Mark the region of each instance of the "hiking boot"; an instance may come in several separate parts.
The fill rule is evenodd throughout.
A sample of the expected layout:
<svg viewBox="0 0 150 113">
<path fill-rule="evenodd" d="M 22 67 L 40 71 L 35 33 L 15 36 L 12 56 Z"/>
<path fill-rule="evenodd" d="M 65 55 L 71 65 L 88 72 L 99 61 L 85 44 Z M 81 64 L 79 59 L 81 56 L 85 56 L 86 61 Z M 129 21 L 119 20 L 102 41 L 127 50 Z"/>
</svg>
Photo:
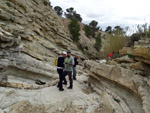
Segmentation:
<svg viewBox="0 0 150 113">
<path fill-rule="evenodd" d="M 76 78 L 73 78 L 73 80 L 76 80 Z"/>
<path fill-rule="evenodd" d="M 57 89 L 58 88 L 61 86 L 57 85 Z"/>
<path fill-rule="evenodd" d="M 58 90 L 60 91 L 64 91 L 64 89 L 62 88 L 60 89 Z"/>
<path fill-rule="evenodd" d="M 68 88 L 67 86 L 67 89 L 71 89 L 73 88 L 69 86 Z"/>
</svg>

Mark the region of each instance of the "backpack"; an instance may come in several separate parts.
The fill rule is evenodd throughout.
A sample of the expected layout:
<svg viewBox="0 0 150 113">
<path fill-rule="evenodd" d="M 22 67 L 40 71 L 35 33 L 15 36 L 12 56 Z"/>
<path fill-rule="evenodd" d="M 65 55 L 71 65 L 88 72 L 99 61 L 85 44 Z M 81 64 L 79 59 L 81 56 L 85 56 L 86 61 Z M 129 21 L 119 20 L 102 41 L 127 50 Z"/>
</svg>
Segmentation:
<svg viewBox="0 0 150 113">
<path fill-rule="evenodd" d="M 58 58 L 57 56 L 54 62 L 55 66 L 58 66 Z"/>
</svg>

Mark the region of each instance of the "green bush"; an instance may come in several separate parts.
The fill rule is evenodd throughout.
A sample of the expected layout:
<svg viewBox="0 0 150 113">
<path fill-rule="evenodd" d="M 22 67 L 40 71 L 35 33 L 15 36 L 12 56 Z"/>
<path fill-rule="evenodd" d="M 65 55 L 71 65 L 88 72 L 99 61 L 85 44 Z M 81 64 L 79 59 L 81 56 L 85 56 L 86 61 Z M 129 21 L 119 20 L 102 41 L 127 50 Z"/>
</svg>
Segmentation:
<svg viewBox="0 0 150 113">
<path fill-rule="evenodd" d="M 50 5 L 50 2 L 47 0 L 42 0 L 44 5 L 46 6 Z"/>
</svg>

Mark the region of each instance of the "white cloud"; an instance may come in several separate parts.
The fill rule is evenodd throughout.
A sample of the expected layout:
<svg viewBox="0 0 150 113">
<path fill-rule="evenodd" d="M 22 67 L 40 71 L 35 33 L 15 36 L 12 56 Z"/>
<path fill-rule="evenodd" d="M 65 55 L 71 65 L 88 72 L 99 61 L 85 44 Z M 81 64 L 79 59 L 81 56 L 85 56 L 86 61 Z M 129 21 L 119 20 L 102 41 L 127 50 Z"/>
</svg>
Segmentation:
<svg viewBox="0 0 150 113">
<path fill-rule="evenodd" d="M 58 6 L 62 7 L 64 11 L 68 8 L 73 7 L 77 12 L 77 13 L 81 14 L 82 19 L 83 17 L 83 22 L 88 23 L 93 20 L 94 20 L 98 21 L 99 25 L 103 27 L 105 27 L 109 25 L 113 26 L 118 25 L 127 25 L 142 24 L 146 22 L 150 23 L 150 6 L 149 8 L 150 1 L 148 0 L 50 0 L 53 7 L 54 6 Z"/>
</svg>

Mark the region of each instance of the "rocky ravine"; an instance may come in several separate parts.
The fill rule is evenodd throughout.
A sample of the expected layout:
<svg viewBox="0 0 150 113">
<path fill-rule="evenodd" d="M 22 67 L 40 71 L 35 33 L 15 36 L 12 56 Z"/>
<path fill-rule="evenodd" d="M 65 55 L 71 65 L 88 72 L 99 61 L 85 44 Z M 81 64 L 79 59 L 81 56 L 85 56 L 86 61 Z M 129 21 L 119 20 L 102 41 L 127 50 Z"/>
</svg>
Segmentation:
<svg viewBox="0 0 150 113">
<path fill-rule="evenodd" d="M 70 96 L 68 103 L 66 99 L 70 94 L 69 90 L 67 94 L 59 92 L 57 88 L 54 86 L 57 82 L 58 76 L 56 73 L 56 67 L 53 66 L 54 60 L 62 50 L 71 50 L 73 54 L 78 54 L 84 58 L 84 55 L 77 49 L 76 45 L 73 44 L 69 34 L 65 30 L 63 25 L 61 21 L 54 11 L 50 7 L 48 0 L 1 0 L 0 3 L 0 93 L 0 113 L 4 113 L 8 112 L 13 113 L 29 113 L 33 113 L 56 112 L 61 105 L 68 106 L 73 106 L 73 104 L 70 104 L 72 99 L 75 96 Z M 34 83 L 36 79 L 39 79 L 46 82 L 46 85 L 39 86 Z M 61 101 L 60 98 L 62 95 L 66 95 Z M 84 94 L 81 88 L 80 92 Z M 64 100 L 66 103 L 64 105 Z M 57 104 L 60 103 L 60 106 Z"/>
<path fill-rule="evenodd" d="M 0 3 L 0 113 L 58 113 L 62 112 L 69 113 L 81 113 L 85 112 L 90 113 L 101 112 L 101 101 L 99 95 L 94 92 L 88 87 L 87 80 L 87 75 L 81 71 L 79 81 L 74 82 L 74 89 L 70 91 L 65 88 L 65 92 L 59 92 L 56 86 L 58 80 L 58 76 L 56 72 L 56 68 L 53 63 L 56 56 L 63 50 L 71 50 L 72 54 L 77 54 L 84 58 L 86 57 L 77 49 L 76 45 L 73 44 L 69 34 L 65 30 L 63 25 L 61 21 L 54 11 L 50 7 L 48 0 L 1 0 Z M 35 82 L 36 78 L 46 82 L 46 85 L 36 85 Z"/>
<path fill-rule="evenodd" d="M 78 74 L 77 81 L 74 81 L 74 87 L 72 90 L 68 90 L 64 85 L 65 91 L 60 93 L 56 87 L 58 80 L 58 76 L 56 72 L 56 67 L 53 66 L 54 58 L 63 50 L 72 50 L 72 54 L 78 54 L 84 58 L 85 57 L 72 42 L 69 35 L 64 28 L 62 22 L 49 5 L 48 0 L 1 0 L 0 3 L 0 113 L 58 113 L 62 112 L 67 113 L 150 113 L 150 86 L 150 82 L 148 73 L 149 67 L 149 40 L 145 42 L 141 41 L 134 46 L 130 52 L 130 54 L 135 56 L 135 59 L 128 59 L 120 58 L 110 62 L 107 64 L 100 64 L 93 61 L 85 61 L 84 73 L 82 67 L 78 68 Z M 36 79 L 39 79 L 46 82 L 46 85 L 37 85 L 34 83 Z M 123 49 L 124 53 L 121 54 L 129 54 L 130 47 L 129 49 Z M 145 54 L 143 51 L 139 52 L 140 48 L 145 48 Z"/>
</svg>

